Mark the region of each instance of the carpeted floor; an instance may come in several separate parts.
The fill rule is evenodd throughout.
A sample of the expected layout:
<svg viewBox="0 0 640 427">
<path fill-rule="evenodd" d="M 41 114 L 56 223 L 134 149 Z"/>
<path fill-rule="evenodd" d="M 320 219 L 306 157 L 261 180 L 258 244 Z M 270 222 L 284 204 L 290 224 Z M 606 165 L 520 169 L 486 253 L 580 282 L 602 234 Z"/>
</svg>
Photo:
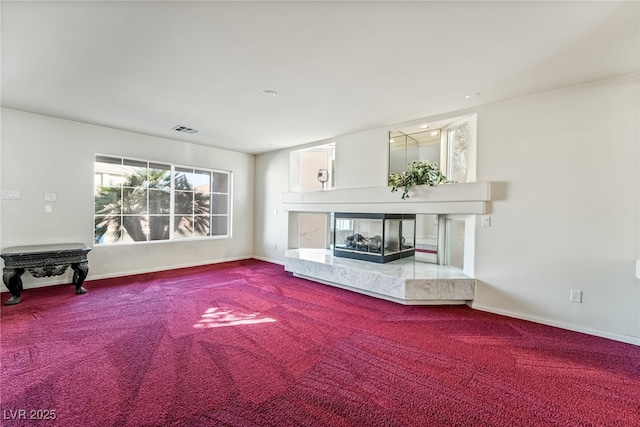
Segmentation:
<svg viewBox="0 0 640 427">
<path fill-rule="evenodd" d="M 1 308 L 1 426 L 14 426 L 342 426 L 640 426 L 640 347 L 482 312 L 464 306 L 408 307 L 292 277 L 280 266 L 255 260 L 248 260 L 166 272 L 87 282 L 88 294 L 75 296 L 72 285 L 26 290 L 21 305 Z"/>
</svg>

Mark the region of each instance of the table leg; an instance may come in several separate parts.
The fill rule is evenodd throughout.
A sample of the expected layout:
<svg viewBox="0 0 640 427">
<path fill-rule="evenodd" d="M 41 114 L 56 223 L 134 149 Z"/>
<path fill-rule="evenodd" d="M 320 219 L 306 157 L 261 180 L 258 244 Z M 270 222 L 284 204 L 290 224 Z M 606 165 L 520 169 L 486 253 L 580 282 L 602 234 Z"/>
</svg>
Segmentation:
<svg viewBox="0 0 640 427">
<path fill-rule="evenodd" d="M 23 286 L 22 281 L 20 277 L 25 271 L 24 269 L 20 268 L 15 269 L 11 268 L 4 268 L 3 273 L 3 281 L 6 287 L 8 288 L 12 295 L 10 299 L 5 302 L 5 305 L 13 305 L 17 304 L 21 302 L 21 297 L 20 295 L 23 290 Z"/>
<path fill-rule="evenodd" d="M 88 273 L 88 261 L 83 261 L 83 262 L 71 264 L 71 268 L 73 269 L 74 273 L 73 278 L 73 282 L 75 285 L 75 294 L 83 294 L 87 292 L 87 291 L 82 285 Z"/>
</svg>

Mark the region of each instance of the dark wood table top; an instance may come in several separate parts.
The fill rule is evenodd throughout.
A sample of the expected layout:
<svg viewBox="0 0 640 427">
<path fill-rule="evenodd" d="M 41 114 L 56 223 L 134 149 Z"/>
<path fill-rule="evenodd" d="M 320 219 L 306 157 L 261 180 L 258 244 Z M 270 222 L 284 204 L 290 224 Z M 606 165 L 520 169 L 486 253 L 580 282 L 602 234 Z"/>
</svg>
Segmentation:
<svg viewBox="0 0 640 427">
<path fill-rule="evenodd" d="M 87 252 L 92 249 L 85 244 L 77 243 L 69 243 L 67 244 L 51 244 L 41 245 L 19 246 L 5 248 L 2 252 L 2 256 L 13 256 L 25 254 L 48 253 L 54 253 L 73 252 L 80 251 Z"/>
</svg>

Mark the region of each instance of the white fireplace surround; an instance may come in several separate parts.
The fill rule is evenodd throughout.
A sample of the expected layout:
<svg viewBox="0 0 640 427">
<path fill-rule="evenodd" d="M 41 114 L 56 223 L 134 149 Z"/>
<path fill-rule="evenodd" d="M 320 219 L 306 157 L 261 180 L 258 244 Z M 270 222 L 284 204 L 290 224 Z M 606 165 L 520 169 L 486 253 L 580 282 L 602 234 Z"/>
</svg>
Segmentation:
<svg viewBox="0 0 640 427">
<path fill-rule="evenodd" d="M 433 214 L 487 214 L 489 210 L 489 203 L 492 199 L 492 188 L 495 193 L 495 183 L 487 182 L 444 184 L 432 187 L 424 185 L 413 187 L 409 192 L 409 199 L 401 199 L 401 190 L 391 193 L 391 187 L 380 187 L 326 190 L 321 191 L 291 192 L 283 193 L 282 200 L 285 209 L 292 212 L 323 212 L 388 213 Z"/>
<path fill-rule="evenodd" d="M 407 305 L 447 305 L 467 304 L 475 298 L 475 279 L 467 276 L 460 270 L 452 267 L 413 261 L 413 258 L 406 258 L 382 264 L 365 261 L 334 257 L 329 250 L 315 249 L 288 249 L 285 256 L 285 270 L 298 277 Z"/>
<path fill-rule="evenodd" d="M 298 214 L 306 212 L 327 213 L 331 212 L 437 214 L 465 218 L 465 244 L 464 269 L 456 273 L 452 271 L 452 267 L 426 264 L 409 259 L 393 261 L 382 267 L 363 261 L 353 260 L 336 262 L 329 252 L 320 251 L 309 256 L 312 251 L 302 251 L 290 240 L 290 246 L 285 257 L 285 269 L 304 278 L 349 289 L 406 304 L 464 303 L 473 300 L 475 292 L 474 268 L 475 226 L 475 216 L 489 213 L 489 204 L 492 199 L 492 186 L 495 194 L 496 185 L 488 182 L 458 184 L 444 184 L 434 187 L 420 186 L 410 189 L 408 199 L 401 199 L 401 190 L 392 194 L 390 187 L 379 187 L 283 193 L 283 206 L 289 213 L 289 237 L 296 235 Z M 401 272 L 407 268 L 407 261 L 421 268 L 410 267 L 415 276 L 408 278 Z M 382 286 L 377 283 L 384 279 L 394 284 Z M 368 276 L 363 278 L 364 271 Z"/>
</svg>

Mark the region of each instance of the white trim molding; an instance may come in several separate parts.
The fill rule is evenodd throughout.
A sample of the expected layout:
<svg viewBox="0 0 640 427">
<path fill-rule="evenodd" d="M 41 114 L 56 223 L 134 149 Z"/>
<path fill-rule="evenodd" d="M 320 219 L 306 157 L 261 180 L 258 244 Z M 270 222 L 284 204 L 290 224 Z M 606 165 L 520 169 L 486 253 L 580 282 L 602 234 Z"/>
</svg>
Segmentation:
<svg viewBox="0 0 640 427">
<path fill-rule="evenodd" d="M 477 182 L 475 183 L 445 184 L 432 187 L 426 186 L 418 186 L 411 189 L 406 200 L 401 199 L 401 190 L 392 194 L 390 187 L 377 187 L 327 190 L 326 191 L 288 192 L 283 193 L 282 202 L 286 210 L 304 212 L 335 212 L 408 213 L 435 214 L 484 214 L 489 213 L 489 203 L 492 199 L 492 182 Z"/>
</svg>

